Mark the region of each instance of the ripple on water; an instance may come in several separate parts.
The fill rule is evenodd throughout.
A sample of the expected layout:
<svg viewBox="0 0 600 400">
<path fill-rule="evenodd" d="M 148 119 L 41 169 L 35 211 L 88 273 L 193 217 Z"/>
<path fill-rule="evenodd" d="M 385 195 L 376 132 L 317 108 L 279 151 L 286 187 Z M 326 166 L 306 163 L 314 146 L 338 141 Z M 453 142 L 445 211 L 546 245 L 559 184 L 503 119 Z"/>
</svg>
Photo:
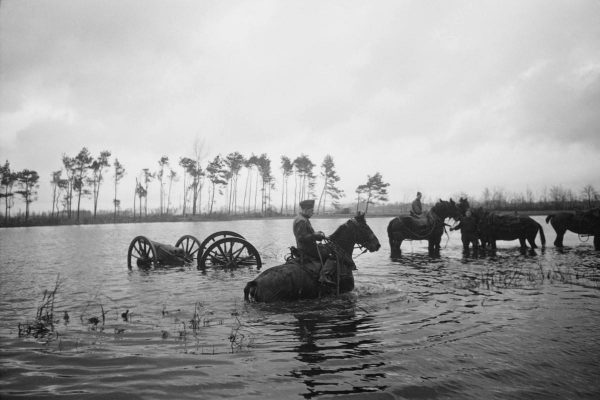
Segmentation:
<svg viewBox="0 0 600 400">
<path fill-rule="evenodd" d="M 193 266 L 150 270 L 126 269 L 126 251 L 131 239 L 140 234 L 169 244 L 185 233 L 201 238 L 217 230 L 235 230 L 244 234 L 264 256 L 264 269 L 279 263 L 293 239 L 289 220 L 119 225 L 95 227 L 63 227 L 0 231 L 3 254 L 0 308 L 0 343 L 2 374 L 0 396 L 106 398 L 316 398 L 336 395 L 349 398 L 593 398 L 600 390 L 596 374 L 600 367 L 600 338 L 594 334 L 600 321 L 600 266 L 598 253 L 588 244 L 579 244 L 576 237 L 565 237 L 566 248 L 560 251 L 551 247 L 521 254 L 517 242 L 500 243 L 496 253 L 463 254 L 459 236 L 449 235 L 439 258 L 428 257 L 425 241 L 403 244 L 403 256 L 391 260 L 385 246 L 386 218 L 371 218 L 369 222 L 383 245 L 382 251 L 357 257 L 356 290 L 338 297 L 292 303 L 245 304 L 242 299 L 243 286 L 259 273 L 253 268 L 231 271 L 199 271 Z M 46 289 L 53 289 L 58 276 L 60 281 L 55 303 L 56 319 L 53 337 L 19 339 L 17 326 L 33 319 Z M 345 219 L 316 220 L 319 229 L 330 232 Z M 21 243 L 36 243 L 24 252 Z M 546 232 L 548 243 L 553 241 L 553 232 Z M 71 316 L 67 324 L 62 318 L 65 311 Z M 96 316 L 99 325 L 88 322 Z"/>
</svg>

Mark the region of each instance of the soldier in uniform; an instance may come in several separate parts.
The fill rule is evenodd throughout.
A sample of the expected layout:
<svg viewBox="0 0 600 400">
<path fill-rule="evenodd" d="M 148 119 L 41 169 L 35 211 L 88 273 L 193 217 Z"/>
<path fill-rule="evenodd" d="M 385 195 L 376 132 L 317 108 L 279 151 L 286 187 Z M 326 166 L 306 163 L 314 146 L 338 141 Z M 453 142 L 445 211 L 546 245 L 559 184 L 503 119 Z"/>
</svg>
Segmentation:
<svg viewBox="0 0 600 400">
<path fill-rule="evenodd" d="M 420 217 L 422 213 L 422 209 L 421 198 L 422 195 L 421 192 L 417 192 L 416 198 L 415 199 L 412 203 L 411 208 L 411 213 L 410 211 L 411 216 L 416 217 Z"/>
<path fill-rule="evenodd" d="M 324 263 L 329 255 L 327 249 L 322 245 L 317 244 L 317 241 L 325 240 L 325 234 L 320 231 L 315 232 L 311 224 L 310 219 L 314 213 L 314 206 L 315 200 L 311 199 L 299 202 L 300 207 L 300 211 L 293 223 L 293 231 L 296 241 L 296 246 L 300 253 L 309 258 L 323 263 L 321 270 L 320 282 L 327 284 L 335 284 L 329 277 L 332 273 L 332 263 Z"/>
<path fill-rule="evenodd" d="M 461 230 L 461 240 L 463 244 L 463 248 L 464 252 L 468 252 L 471 243 L 474 251 L 477 251 L 479 247 L 479 238 L 476 219 L 472 215 L 471 211 L 467 210 L 465 216 L 461 219 L 459 224 L 452 228 L 450 228 L 450 231 Z"/>
</svg>

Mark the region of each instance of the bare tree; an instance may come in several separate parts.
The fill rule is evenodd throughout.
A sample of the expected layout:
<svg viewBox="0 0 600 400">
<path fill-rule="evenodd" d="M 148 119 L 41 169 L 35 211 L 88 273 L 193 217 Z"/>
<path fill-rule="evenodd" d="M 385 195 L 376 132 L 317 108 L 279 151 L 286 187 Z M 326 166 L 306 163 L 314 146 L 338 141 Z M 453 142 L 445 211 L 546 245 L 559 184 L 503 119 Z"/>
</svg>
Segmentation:
<svg viewBox="0 0 600 400">
<path fill-rule="evenodd" d="M 168 176 L 169 182 L 167 201 L 167 205 L 166 212 L 168 215 L 169 213 L 171 202 L 171 194 L 172 186 L 173 182 L 178 180 L 177 172 L 171 169 Z"/>
<path fill-rule="evenodd" d="M 159 193 L 160 193 L 159 210 L 160 215 L 163 215 L 164 203 L 165 193 L 164 182 L 164 178 L 165 170 L 169 165 L 169 158 L 166 156 L 162 156 L 158 162 L 159 166 L 159 170 L 157 172 L 157 176 L 159 183 L 160 188 Z"/>
<path fill-rule="evenodd" d="M 150 172 L 151 171 L 147 168 L 143 168 L 145 169 L 142 169 L 142 180 L 144 184 L 143 190 L 144 204 L 144 215 L 146 218 L 148 213 L 147 210 L 147 205 L 148 193 L 149 183 L 155 178 L 155 174 Z"/>
<path fill-rule="evenodd" d="M 204 141 L 196 137 L 193 145 L 195 165 L 196 169 L 192 172 L 193 182 L 192 186 L 193 190 L 193 216 L 197 211 L 200 215 L 201 194 L 205 172 L 201 169 L 202 160 L 206 157 L 206 153 Z"/>
<path fill-rule="evenodd" d="M 582 188 L 581 192 L 584 201 L 587 201 L 587 206 L 592 209 L 592 202 L 598 197 L 598 193 L 595 189 L 591 184 L 587 184 Z"/>
<path fill-rule="evenodd" d="M 120 201 L 117 197 L 117 191 L 119 182 L 121 181 L 125 174 L 125 169 L 118 159 L 115 159 L 114 166 L 114 200 L 113 198 L 114 212 L 113 219 L 116 221 L 118 210 L 120 206 Z M 135 208 L 135 198 L 134 200 L 134 210 Z"/>
<path fill-rule="evenodd" d="M 56 208 L 56 214 L 58 218 L 59 213 L 58 204 L 62 189 L 66 186 L 67 180 L 62 179 L 62 170 L 58 170 L 51 173 L 52 178 L 51 182 L 52 192 L 52 205 L 51 218 L 54 218 L 54 213 Z"/>
</svg>

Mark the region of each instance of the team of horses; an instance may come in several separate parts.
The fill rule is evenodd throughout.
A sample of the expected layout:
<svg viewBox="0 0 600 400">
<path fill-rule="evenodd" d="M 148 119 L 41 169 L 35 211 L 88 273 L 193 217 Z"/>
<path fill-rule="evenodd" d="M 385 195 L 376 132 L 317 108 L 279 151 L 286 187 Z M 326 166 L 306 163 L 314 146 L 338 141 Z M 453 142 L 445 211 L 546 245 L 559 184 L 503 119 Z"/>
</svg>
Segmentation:
<svg viewBox="0 0 600 400">
<path fill-rule="evenodd" d="M 306 260 L 299 256 L 290 256 L 285 263 L 265 270 L 243 288 L 245 301 L 269 302 L 278 301 L 292 301 L 348 292 L 354 290 L 354 281 L 353 272 L 356 268 L 352 256 L 356 247 L 372 252 L 378 251 L 381 246 L 379 240 L 367 223 L 364 214 L 358 213 L 336 229 L 334 233 L 325 240 L 328 257 L 325 263 L 333 263 L 336 271 L 335 285 L 323 285 L 319 280 L 320 273 L 325 264 L 320 260 Z M 545 236 L 542 226 L 529 216 L 499 214 L 481 207 L 472 208 L 466 199 L 462 198 L 457 202 L 440 200 L 423 215 L 419 217 L 404 215 L 393 218 L 388 224 L 387 231 L 392 259 L 401 256 L 401 243 L 406 240 L 428 240 L 429 255 L 438 255 L 442 236 L 446 230 L 448 218 L 458 222 L 467 216 L 467 210 L 475 221 L 478 241 L 484 249 L 489 245 L 492 250 L 496 250 L 496 240 L 519 240 L 521 249 L 526 250 L 528 242 L 532 250 L 537 248 L 535 240 L 539 233 L 542 246 L 545 247 Z M 555 230 L 557 235 L 553 245 L 559 248 L 563 247 L 563 237 L 567 230 L 582 235 L 594 235 L 594 250 L 600 250 L 600 209 L 593 209 L 588 211 L 569 213 L 564 212 L 548 215 L 546 220 Z"/>
</svg>

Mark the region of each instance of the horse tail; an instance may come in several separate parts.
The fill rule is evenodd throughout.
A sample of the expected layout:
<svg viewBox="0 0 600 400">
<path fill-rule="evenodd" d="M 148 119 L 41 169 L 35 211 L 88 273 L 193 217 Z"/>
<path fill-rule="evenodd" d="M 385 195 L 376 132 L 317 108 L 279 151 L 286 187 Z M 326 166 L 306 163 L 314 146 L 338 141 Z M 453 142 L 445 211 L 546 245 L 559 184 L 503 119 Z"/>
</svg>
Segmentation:
<svg viewBox="0 0 600 400">
<path fill-rule="evenodd" d="M 546 247 L 545 246 L 546 241 L 544 232 L 542 227 L 541 224 L 540 224 L 536 222 L 537 225 L 539 230 L 542 247 Z"/>
<path fill-rule="evenodd" d="M 554 217 L 554 214 L 549 214 L 546 218 L 545 220 L 547 224 L 548 222 L 549 224 L 550 220 Z"/>
<path fill-rule="evenodd" d="M 387 227 L 387 231 L 388 237 L 391 241 L 392 235 L 392 226 L 393 222 L 398 218 L 393 218 L 389 223 Z"/>
<path fill-rule="evenodd" d="M 244 289 L 244 299 L 246 302 L 250 302 L 254 297 L 257 285 L 257 281 L 251 281 L 249 282 L 248 282 Z"/>
<path fill-rule="evenodd" d="M 393 248 L 396 241 L 394 238 L 393 231 L 393 227 L 394 222 L 398 220 L 398 217 L 394 218 L 389 222 L 389 223 L 387 227 L 387 232 L 390 245 Z"/>
</svg>

